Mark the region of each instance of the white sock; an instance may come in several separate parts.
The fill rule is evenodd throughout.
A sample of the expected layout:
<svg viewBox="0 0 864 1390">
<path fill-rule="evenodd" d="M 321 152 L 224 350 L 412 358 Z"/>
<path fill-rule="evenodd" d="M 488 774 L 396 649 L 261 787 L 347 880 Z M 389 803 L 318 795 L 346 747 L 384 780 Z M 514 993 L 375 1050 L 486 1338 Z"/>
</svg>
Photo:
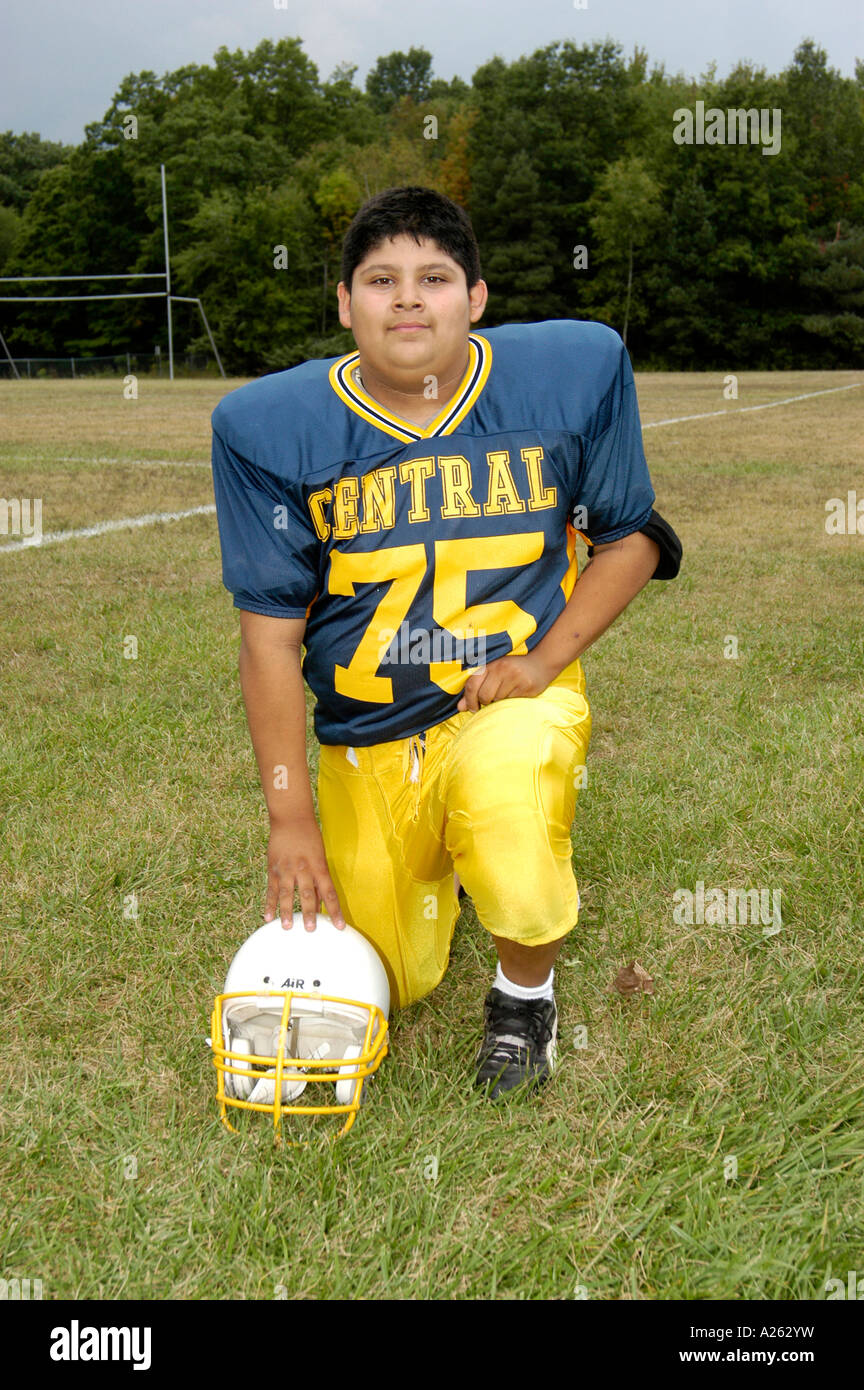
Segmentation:
<svg viewBox="0 0 864 1390">
<path fill-rule="evenodd" d="M 495 988 L 512 997 L 522 1000 L 554 999 L 554 969 L 550 970 L 547 980 L 540 985 L 531 987 L 519 985 L 509 980 L 504 974 L 499 961 L 494 984 Z"/>
</svg>

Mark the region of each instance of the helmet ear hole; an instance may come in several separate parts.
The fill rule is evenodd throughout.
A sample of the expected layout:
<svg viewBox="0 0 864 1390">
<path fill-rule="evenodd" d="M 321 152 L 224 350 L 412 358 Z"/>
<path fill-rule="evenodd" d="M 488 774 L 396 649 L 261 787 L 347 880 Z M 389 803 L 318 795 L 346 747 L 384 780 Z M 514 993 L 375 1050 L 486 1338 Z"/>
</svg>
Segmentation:
<svg viewBox="0 0 864 1390">
<path fill-rule="evenodd" d="M 225 1087 L 228 1094 L 239 1099 L 248 1099 L 254 1084 L 254 1076 L 246 1077 L 233 1073 L 225 1072 Z M 251 1044 L 246 1038 L 232 1036 L 229 1032 L 229 1051 L 249 1055 L 253 1052 Z M 251 1073 L 251 1063 L 243 1062 L 239 1057 L 233 1061 L 229 1060 L 225 1063 Z"/>
<path fill-rule="evenodd" d="M 362 1084 L 361 1079 L 335 1082 L 336 1102 L 340 1105 L 347 1105 L 353 1102 L 357 1088 Z M 346 1059 L 360 1057 L 362 1053 L 362 1047 L 354 1044 L 344 1046 L 344 1055 Z M 351 1074 L 357 1070 L 355 1066 L 348 1065 L 338 1068 L 340 1075 Z"/>
</svg>

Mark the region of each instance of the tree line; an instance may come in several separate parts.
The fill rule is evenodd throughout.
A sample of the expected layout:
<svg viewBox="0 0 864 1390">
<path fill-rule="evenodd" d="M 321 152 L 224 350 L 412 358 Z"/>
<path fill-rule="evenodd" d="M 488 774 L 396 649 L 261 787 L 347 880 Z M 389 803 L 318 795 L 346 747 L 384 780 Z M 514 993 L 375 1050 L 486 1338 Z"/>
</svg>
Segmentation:
<svg viewBox="0 0 864 1390">
<path fill-rule="evenodd" d="M 806 38 L 779 76 L 742 62 L 720 81 L 713 67 L 696 82 L 668 74 L 638 47 L 628 59 L 613 41 L 581 45 L 560 41 L 508 64 L 497 56 L 479 67 L 470 82 L 435 79 L 432 54 L 420 47 L 380 57 L 360 89 L 352 65 L 340 65 L 324 82 L 296 39 L 282 39 L 245 52 L 220 48 L 210 64 L 185 66 L 160 78 L 148 70 L 123 79 L 107 113 L 75 147 L 46 142 L 33 133 L 0 135 L 0 275 L 114 273 L 164 269 L 159 165 L 165 164 L 169 198 L 172 286 L 179 295 L 201 296 L 229 373 L 254 375 L 353 347 L 335 314 L 341 238 L 363 200 L 395 184 L 418 183 L 439 189 L 466 207 L 476 228 L 490 297 L 483 325 L 564 317 L 600 319 L 623 332 L 637 367 L 659 369 L 769 369 L 858 367 L 864 362 L 864 62 L 849 79 L 828 66 L 826 53 Z M 14 356 L 148 352 L 167 343 L 163 302 L 131 299 L 83 304 L 0 305 L 0 325 Z M 177 346 L 207 351 L 200 323 L 176 305 Z M 111 290 L 94 282 L 76 292 Z"/>
</svg>

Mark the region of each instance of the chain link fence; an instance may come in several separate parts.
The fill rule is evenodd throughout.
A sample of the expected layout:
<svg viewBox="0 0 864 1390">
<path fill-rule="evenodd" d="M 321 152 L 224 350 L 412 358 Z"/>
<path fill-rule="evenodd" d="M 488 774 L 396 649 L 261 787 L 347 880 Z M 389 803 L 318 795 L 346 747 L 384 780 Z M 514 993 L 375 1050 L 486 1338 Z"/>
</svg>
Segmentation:
<svg viewBox="0 0 864 1390">
<path fill-rule="evenodd" d="M 22 379 L 103 377 L 133 375 L 163 377 L 167 380 L 169 372 L 167 353 L 123 353 L 110 355 L 12 358 Z M 174 377 L 219 376 L 218 369 L 211 355 L 205 352 L 180 354 L 174 353 Z M 14 375 L 8 359 L 0 356 L 0 379 L 13 379 Z"/>
</svg>

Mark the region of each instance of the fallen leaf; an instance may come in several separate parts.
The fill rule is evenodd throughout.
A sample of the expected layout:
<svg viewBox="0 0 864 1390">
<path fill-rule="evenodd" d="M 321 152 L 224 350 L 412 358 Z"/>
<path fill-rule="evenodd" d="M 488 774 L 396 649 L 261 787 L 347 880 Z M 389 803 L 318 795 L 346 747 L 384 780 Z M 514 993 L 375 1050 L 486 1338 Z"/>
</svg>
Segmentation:
<svg viewBox="0 0 864 1390">
<path fill-rule="evenodd" d="M 638 962 L 632 961 L 626 967 L 622 967 L 619 971 L 610 987 L 626 997 L 632 997 L 641 993 L 654 994 L 654 981 Z"/>
</svg>

